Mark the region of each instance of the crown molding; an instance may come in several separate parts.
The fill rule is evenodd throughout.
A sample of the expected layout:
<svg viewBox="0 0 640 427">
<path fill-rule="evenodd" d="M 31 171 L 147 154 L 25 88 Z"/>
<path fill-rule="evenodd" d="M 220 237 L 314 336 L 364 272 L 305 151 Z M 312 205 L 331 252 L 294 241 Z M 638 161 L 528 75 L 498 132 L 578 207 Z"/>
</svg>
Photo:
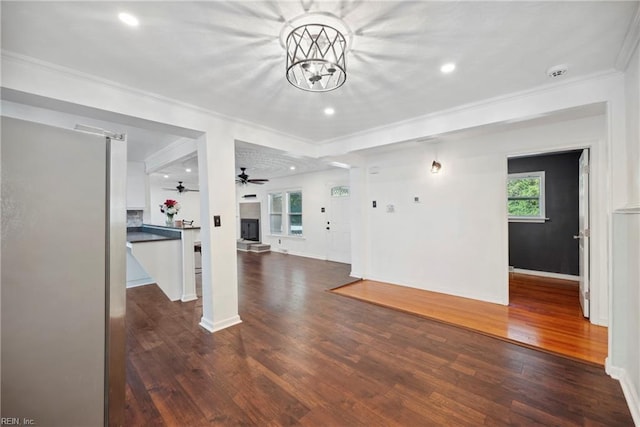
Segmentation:
<svg viewBox="0 0 640 427">
<path fill-rule="evenodd" d="M 1 62 L 12 61 L 24 64 L 50 72 L 62 74 L 70 78 L 101 85 L 125 92 L 134 94 L 141 97 L 172 106 L 176 106 L 221 120 L 256 129 L 284 137 L 288 139 L 313 146 L 317 145 L 312 142 L 312 141 L 271 128 L 266 126 L 223 114 L 212 110 L 154 93 L 146 91 L 74 69 L 10 51 L 2 49 L 0 53 Z M 5 85 L 1 83 L 2 87 Z"/>
<path fill-rule="evenodd" d="M 634 17 L 626 35 L 617 57 L 615 65 L 616 69 L 623 71 L 626 70 L 640 40 L 640 3 L 636 9 Z"/>
<path fill-rule="evenodd" d="M 320 143 L 322 147 L 330 146 L 331 144 L 342 143 L 350 139 L 360 137 L 366 137 L 372 134 L 387 131 L 391 132 L 401 126 L 424 122 L 460 112 L 470 111 L 475 109 L 487 107 L 509 101 L 553 91 L 559 88 L 577 85 L 590 81 L 601 80 L 624 75 L 624 73 L 615 69 L 610 69 L 583 76 L 571 78 L 558 82 L 554 82 L 533 87 L 523 90 L 500 95 L 494 97 L 460 105 L 450 108 L 429 113 L 420 116 L 408 118 L 403 120 L 367 129 L 350 134 L 322 141 Z M 424 139 L 428 136 L 423 136 L 418 139 Z M 437 135 L 428 135 L 431 137 L 437 137 Z"/>
</svg>

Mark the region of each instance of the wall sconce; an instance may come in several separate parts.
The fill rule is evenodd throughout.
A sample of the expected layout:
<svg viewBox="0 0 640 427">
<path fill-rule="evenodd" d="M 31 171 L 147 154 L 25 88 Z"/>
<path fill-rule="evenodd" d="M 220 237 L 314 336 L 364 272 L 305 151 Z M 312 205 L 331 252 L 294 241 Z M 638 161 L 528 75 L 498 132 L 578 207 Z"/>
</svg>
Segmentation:
<svg viewBox="0 0 640 427">
<path fill-rule="evenodd" d="M 442 166 L 441 163 L 436 160 L 434 160 L 431 167 L 431 172 L 434 173 L 438 173 L 440 170 Z"/>
</svg>

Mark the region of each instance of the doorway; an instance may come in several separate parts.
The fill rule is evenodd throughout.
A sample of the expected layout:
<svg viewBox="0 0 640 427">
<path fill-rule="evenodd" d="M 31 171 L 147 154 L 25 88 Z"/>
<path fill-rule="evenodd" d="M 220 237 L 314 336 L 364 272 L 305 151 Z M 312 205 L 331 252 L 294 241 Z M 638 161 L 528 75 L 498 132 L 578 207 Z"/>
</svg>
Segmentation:
<svg viewBox="0 0 640 427">
<path fill-rule="evenodd" d="M 329 194 L 329 204 L 326 216 L 327 244 L 327 260 L 337 262 L 351 264 L 351 245 L 350 222 L 350 190 L 348 185 L 338 185 L 330 187 Z"/>
<path fill-rule="evenodd" d="M 513 157 L 508 159 L 507 201 L 509 214 L 508 232 L 509 236 L 509 260 L 510 280 L 516 275 L 532 276 L 541 283 L 550 282 L 578 287 L 576 304 L 580 303 L 584 317 L 589 317 L 589 274 L 588 177 L 588 149 L 552 152 L 528 156 Z"/>
</svg>

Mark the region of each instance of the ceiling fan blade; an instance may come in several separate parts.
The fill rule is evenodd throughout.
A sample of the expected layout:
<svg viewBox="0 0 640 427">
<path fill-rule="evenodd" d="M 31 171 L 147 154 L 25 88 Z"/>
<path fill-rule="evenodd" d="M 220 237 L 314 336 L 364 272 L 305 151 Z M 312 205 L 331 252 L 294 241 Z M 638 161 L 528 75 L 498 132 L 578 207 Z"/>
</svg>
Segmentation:
<svg viewBox="0 0 640 427">
<path fill-rule="evenodd" d="M 267 182 L 270 180 L 266 179 L 248 179 L 248 182 L 255 182 L 253 183 L 260 182 Z"/>
<path fill-rule="evenodd" d="M 161 188 L 164 190 L 173 191 L 177 191 L 177 189 L 175 188 Z"/>
</svg>

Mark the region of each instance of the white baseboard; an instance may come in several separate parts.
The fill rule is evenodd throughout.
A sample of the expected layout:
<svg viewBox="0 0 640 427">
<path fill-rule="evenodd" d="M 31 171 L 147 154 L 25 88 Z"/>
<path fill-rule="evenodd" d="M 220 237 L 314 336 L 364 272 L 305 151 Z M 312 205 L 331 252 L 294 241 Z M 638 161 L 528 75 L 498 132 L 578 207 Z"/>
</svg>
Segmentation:
<svg viewBox="0 0 640 427">
<path fill-rule="evenodd" d="M 619 381 L 624 395 L 631 413 L 635 426 L 640 426 L 640 401 L 637 390 L 635 388 L 625 369 L 619 367 L 611 366 L 608 357 L 605 361 L 605 368 L 607 373 L 613 378 Z"/>
<path fill-rule="evenodd" d="M 214 322 L 204 317 L 201 318 L 200 326 L 209 331 L 213 333 L 226 328 L 242 323 L 242 321 L 238 315 L 237 315 L 230 318 L 215 322 Z"/>
<path fill-rule="evenodd" d="M 565 280 L 575 281 L 579 281 L 580 277 L 579 276 L 557 273 L 538 271 L 515 268 L 509 271 L 516 273 L 538 276 L 543 277 L 553 278 Z"/>
<path fill-rule="evenodd" d="M 286 249 L 274 249 L 273 246 L 271 252 L 277 252 L 282 254 L 302 257 L 307 258 L 315 259 L 319 260 L 326 261 L 326 257 L 313 254 L 306 253 L 288 250 Z"/>
<path fill-rule="evenodd" d="M 155 282 L 152 278 L 142 278 L 144 279 L 139 279 L 135 280 L 127 281 L 126 286 L 126 288 L 131 288 L 152 284 L 156 283 Z"/>
<path fill-rule="evenodd" d="M 182 302 L 187 302 L 195 300 L 199 299 L 198 298 L 197 294 L 194 293 L 194 294 L 183 295 L 181 299 Z"/>
</svg>

